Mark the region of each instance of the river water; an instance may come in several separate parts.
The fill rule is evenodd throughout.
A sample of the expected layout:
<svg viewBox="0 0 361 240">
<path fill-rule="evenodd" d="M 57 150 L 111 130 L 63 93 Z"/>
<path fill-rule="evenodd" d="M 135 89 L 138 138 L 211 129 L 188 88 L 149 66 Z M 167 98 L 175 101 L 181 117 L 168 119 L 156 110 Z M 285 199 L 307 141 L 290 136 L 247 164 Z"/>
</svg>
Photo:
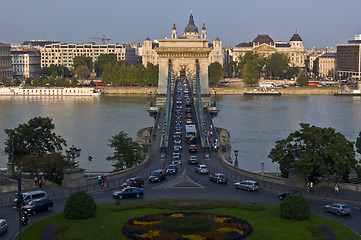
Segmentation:
<svg viewBox="0 0 361 240">
<path fill-rule="evenodd" d="M 238 158 L 240 167 L 252 171 L 261 171 L 261 163 L 264 163 L 265 171 L 278 172 L 278 166 L 267 157 L 277 140 L 286 138 L 290 133 L 300 129 L 299 123 L 303 122 L 322 127 L 331 127 L 345 135 L 348 140 L 355 141 L 361 129 L 361 97 L 309 96 L 254 96 L 226 95 L 220 97 L 220 114 L 214 118 L 214 126 L 225 128 L 231 133 L 232 143 L 232 149 L 239 149 L 239 154 Z M 3 130 L 7 128 L 15 128 L 20 124 L 25 123 L 36 116 L 51 117 L 56 127 L 55 132 L 66 140 L 69 147 L 73 145 L 82 149 L 81 156 L 75 160 L 80 161 L 80 167 L 94 171 L 112 171 L 111 163 L 104 159 L 112 153 L 112 149 L 108 146 L 110 138 L 121 131 L 125 132 L 134 139 L 138 130 L 153 125 L 153 119 L 147 114 L 147 97 L 123 95 L 111 96 L 104 95 L 100 97 L 61 97 L 39 96 L 0 96 L 0 168 L 6 167 L 8 157 L 4 152 L 4 142 L 7 136 Z M 93 161 L 89 164 L 88 157 L 89 153 L 93 157 Z"/>
</svg>

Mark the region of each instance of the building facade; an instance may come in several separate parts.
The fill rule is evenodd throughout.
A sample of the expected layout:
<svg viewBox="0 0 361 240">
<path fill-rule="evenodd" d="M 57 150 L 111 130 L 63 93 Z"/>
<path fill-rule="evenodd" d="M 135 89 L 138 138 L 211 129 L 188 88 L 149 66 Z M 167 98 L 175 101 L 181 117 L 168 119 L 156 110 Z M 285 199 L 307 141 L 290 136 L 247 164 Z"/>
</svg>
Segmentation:
<svg viewBox="0 0 361 240">
<path fill-rule="evenodd" d="M 329 77 L 334 77 L 335 73 L 336 53 L 324 53 L 316 58 L 313 63 L 313 71 L 317 76 L 322 78 Z"/>
<path fill-rule="evenodd" d="M 11 48 L 10 44 L 8 44 L 0 43 L 0 78 L 4 78 L 11 79 L 13 78 L 11 63 Z"/>
<path fill-rule="evenodd" d="M 204 22 L 200 35 L 197 27 L 194 22 L 193 15 L 190 14 L 188 25 L 186 26 L 182 36 L 178 36 L 178 33 L 175 24 L 173 26 L 170 39 L 162 39 L 152 42 L 148 37 L 144 42 L 142 49 L 142 61 L 145 66 L 150 63 L 159 65 L 159 73 L 158 94 L 165 94 L 167 90 L 168 67 L 168 63 L 171 62 L 173 67 L 173 72 L 175 76 L 186 76 L 194 88 L 193 90 L 195 93 L 196 67 L 197 60 L 200 68 L 199 73 L 200 76 L 201 94 L 209 94 L 208 77 L 208 66 L 214 62 L 219 62 L 223 67 L 223 54 L 222 43 L 218 38 L 210 44 L 206 37 L 207 37 L 207 33 Z"/>
<path fill-rule="evenodd" d="M 92 61 L 95 62 L 100 54 L 108 54 L 112 53 L 116 55 L 117 60 L 127 60 L 129 64 L 135 64 L 138 62 L 137 59 L 136 51 L 128 46 L 120 44 L 115 44 L 97 45 L 93 43 L 89 43 L 85 44 L 54 44 L 46 45 L 41 48 L 41 67 L 48 67 L 51 65 L 62 65 L 72 70 L 73 60 L 74 56 L 83 56 L 92 57 Z"/>
<path fill-rule="evenodd" d="M 342 79 L 346 79 L 346 78 L 350 79 L 359 80 L 361 79 L 361 35 L 355 35 L 354 40 L 348 41 L 348 44 L 341 44 L 337 45 L 336 71 L 341 78 Z"/>
<path fill-rule="evenodd" d="M 233 60 L 238 61 L 240 57 L 246 54 L 247 52 L 252 51 L 256 52 L 263 56 L 268 56 L 274 53 L 281 53 L 285 54 L 289 57 L 291 66 L 303 68 L 305 67 L 305 62 L 306 56 L 302 38 L 298 34 L 294 34 L 291 38 L 289 42 L 274 42 L 269 35 L 259 35 L 251 42 L 244 42 L 239 44 L 232 49 L 233 55 Z"/>
<path fill-rule="evenodd" d="M 38 51 L 11 51 L 11 60 L 13 73 L 13 77 L 16 78 L 24 78 L 35 77 L 39 74 L 41 67 L 40 69 L 41 59 L 40 52 Z"/>
</svg>

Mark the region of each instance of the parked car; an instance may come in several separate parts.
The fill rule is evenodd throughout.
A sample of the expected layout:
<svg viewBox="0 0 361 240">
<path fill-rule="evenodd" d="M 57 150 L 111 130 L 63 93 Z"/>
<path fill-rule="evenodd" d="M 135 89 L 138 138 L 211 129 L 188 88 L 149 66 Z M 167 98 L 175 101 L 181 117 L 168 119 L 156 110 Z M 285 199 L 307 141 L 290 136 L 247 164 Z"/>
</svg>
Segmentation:
<svg viewBox="0 0 361 240">
<path fill-rule="evenodd" d="M 6 220 L 4 219 L 0 219 L 0 235 L 4 233 L 8 230 L 8 225 Z"/>
<path fill-rule="evenodd" d="M 289 190 L 291 191 L 284 192 L 280 194 L 279 195 L 279 199 L 282 200 L 286 197 L 290 195 L 298 195 L 302 196 L 302 193 L 298 191 L 294 190 Z"/>
<path fill-rule="evenodd" d="M 24 205 L 28 204 L 31 201 L 37 199 L 46 197 L 46 192 L 41 190 L 36 190 L 38 191 L 34 191 L 26 192 L 22 193 L 21 196 L 23 204 Z M 13 202 L 14 202 L 15 207 L 16 205 L 17 207 L 17 203 L 18 199 L 16 197 Z"/>
<path fill-rule="evenodd" d="M 220 173 L 210 173 L 209 176 L 209 180 L 217 183 L 222 183 L 226 184 L 228 182 L 227 178 L 224 174 Z"/>
<path fill-rule="evenodd" d="M 197 165 L 195 168 L 195 172 L 201 174 L 208 174 L 209 172 L 209 170 L 207 166 L 205 165 Z"/>
<path fill-rule="evenodd" d="M 243 180 L 245 181 L 237 182 L 235 184 L 235 188 L 238 189 L 243 189 L 249 191 L 254 191 L 258 190 L 259 186 L 259 183 L 257 181 L 249 180 Z"/>
<path fill-rule="evenodd" d="M 178 166 L 174 164 L 170 164 L 172 165 L 169 165 L 166 171 L 168 175 L 173 175 L 177 173 L 178 171 Z"/>
<path fill-rule="evenodd" d="M 159 182 L 164 179 L 166 179 L 166 172 L 164 170 L 160 169 L 159 170 L 155 170 L 149 177 L 149 181 L 152 182 Z"/>
<path fill-rule="evenodd" d="M 189 157 L 189 164 L 197 164 L 198 162 L 197 156 L 193 155 L 192 155 L 190 156 Z"/>
<path fill-rule="evenodd" d="M 340 216 L 343 215 L 350 215 L 351 213 L 351 207 L 348 205 L 344 203 L 330 203 L 332 204 L 325 205 L 325 211 L 328 212 L 334 213 Z"/>
<path fill-rule="evenodd" d="M 142 188 L 132 187 L 128 187 L 121 190 L 122 191 L 117 191 L 113 192 L 113 198 L 115 199 L 119 199 L 133 197 L 139 198 L 144 195 L 143 189 Z"/>
<path fill-rule="evenodd" d="M 144 186 L 144 182 L 143 178 L 138 176 L 139 177 L 133 177 L 128 179 L 122 184 L 122 188 L 131 187 L 135 187 L 142 188 Z"/>
<path fill-rule="evenodd" d="M 29 214 L 34 215 L 42 211 L 49 211 L 51 210 L 53 206 L 53 202 L 50 198 L 46 197 L 45 197 L 43 198 L 42 198 L 30 201 L 27 205 L 23 206 L 22 209 L 23 210 L 27 211 Z"/>
</svg>

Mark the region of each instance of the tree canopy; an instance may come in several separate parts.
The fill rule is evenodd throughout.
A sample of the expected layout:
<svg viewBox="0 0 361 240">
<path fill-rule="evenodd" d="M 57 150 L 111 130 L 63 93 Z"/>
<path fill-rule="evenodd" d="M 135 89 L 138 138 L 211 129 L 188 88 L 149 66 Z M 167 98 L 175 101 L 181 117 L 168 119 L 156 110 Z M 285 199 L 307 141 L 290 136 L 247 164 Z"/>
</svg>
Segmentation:
<svg viewBox="0 0 361 240">
<path fill-rule="evenodd" d="M 331 128 L 321 128 L 304 123 L 300 123 L 301 130 L 293 132 L 285 139 L 277 141 L 275 146 L 271 151 L 268 157 L 274 162 L 278 162 L 283 177 L 288 177 L 288 172 L 293 171 L 298 174 L 308 177 L 309 180 L 315 183 L 319 181 L 321 177 L 333 178 L 337 180 L 341 179 L 347 182 L 351 169 L 355 167 L 358 161 L 356 161 L 355 156 L 354 143 L 346 139 L 345 136 Z"/>
<path fill-rule="evenodd" d="M 95 62 L 95 70 L 97 74 L 97 76 L 101 76 L 103 72 L 104 68 L 107 63 L 109 63 L 112 65 L 114 65 L 117 61 L 116 54 L 112 53 L 108 53 L 110 54 L 100 54 Z"/>
<path fill-rule="evenodd" d="M 71 77 L 72 75 L 72 74 L 68 68 L 64 66 L 49 65 L 51 66 L 49 67 L 45 67 L 41 68 L 39 75 L 42 76 L 48 76 L 46 77 L 52 76 L 56 76 Z"/>
<path fill-rule="evenodd" d="M 58 174 L 62 174 L 63 169 L 70 166 L 69 160 L 62 156 L 60 152 L 66 144 L 66 141 L 60 136 L 54 133 L 55 126 L 50 118 L 46 117 L 36 117 L 28 121 L 28 123 L 20 124 L 17 128 L 4 130 L 8 137 L 7 141 L 5 143 L 5 152 L 9 154 L 13 154 L 14 160 L 18 168 L 25 172 L 28 172 L 34 174 L 40 171 L 46 173 L 53 177 Z"/>
<path fill-rule="evenodd" d="M 221 79 L 222 79 L 225 74 L 224 69 L 223 71 L 222 65 L 218 62 L 213 62 L 208 66 L 208 70 L 209 80 L 216 84 L 218 84 Z"/>
<path fill-rule="evenodd" d="M 87 66 L 88 69 L 92 69 L 93 64 L 92 61 L 92 57 L 88 57 L 84 55 L 79 55 L 81 56 L 75 56 L 73 59 L 73 68 L 74 72 L 76 70 L 78 66 L 83 65 Z"/>
<path fill-rule="evenodd" d="M 296 83 L 302 86 L 304 86 L 308 84 L 309 82 L 309 78 L 305 75 L 304 74 L 302 75 L 301 76 L 297 78 Z"/>
<path fill-rule="evenodd" d="M 122 170 L 132 167 L 137 162 L 134 162 L 134 149 L 136 149 L 137 150 L 136 155 L 136 161 L 140 159 L 141 157 L 142 147 L 136 142 L 131 139 L 125 132 L 121 131 L 121 132 L 109 139 L 110 143 L 109 146 L 114 149 L 113 154 L 113 155 L 106 158 L 106 160 L 110 161 L 114 161 L 114 162 L 113 166 L 115 171 Z"/>
</svg>

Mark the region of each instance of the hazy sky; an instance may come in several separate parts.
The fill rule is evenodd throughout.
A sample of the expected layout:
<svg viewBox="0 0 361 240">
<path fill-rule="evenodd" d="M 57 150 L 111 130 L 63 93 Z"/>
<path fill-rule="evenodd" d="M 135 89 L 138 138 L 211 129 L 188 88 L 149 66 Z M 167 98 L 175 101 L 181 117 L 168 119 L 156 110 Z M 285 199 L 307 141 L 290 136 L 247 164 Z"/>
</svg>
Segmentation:
<svg viewBox="0 0 361 240">
<path fill-rule="evenodd" d="M 195 23 L 200 31 L 204 20 L 207 30 L 207 39 L 212 41 L 217 37 L 222 41 L 224 46 L 234 47 L 238 43 L 251 41 L 259 34 L 269 34 L 274 41 L 288 41 L 297 29 L 304 42 L 305 47 L 334 47 L 353 38 L 355 34 L 361 34 L 361 23 L 360 18 L 361 0 L 264 0 L 183 0 L 179 1 L 169 0 L 26 0 L 0 0 L 0 42 L 7 43 L 21 43 L 25 40 L 39 39 L 56 40 L 68 43 L 82 43 L 90 41 L 100 41 L 88 39 L 91 36 L 100 36 L 104 34 L 111 39 L 108 43 L 129 42 L 135 42 L 142 43 L 149 36 L 152 40 L 170 37 L 173 24 L 175 21 L 179 36 L 183 35 L 184 29 L 188 22 L 190 12 L 192 11 Z"/>
</svg>

